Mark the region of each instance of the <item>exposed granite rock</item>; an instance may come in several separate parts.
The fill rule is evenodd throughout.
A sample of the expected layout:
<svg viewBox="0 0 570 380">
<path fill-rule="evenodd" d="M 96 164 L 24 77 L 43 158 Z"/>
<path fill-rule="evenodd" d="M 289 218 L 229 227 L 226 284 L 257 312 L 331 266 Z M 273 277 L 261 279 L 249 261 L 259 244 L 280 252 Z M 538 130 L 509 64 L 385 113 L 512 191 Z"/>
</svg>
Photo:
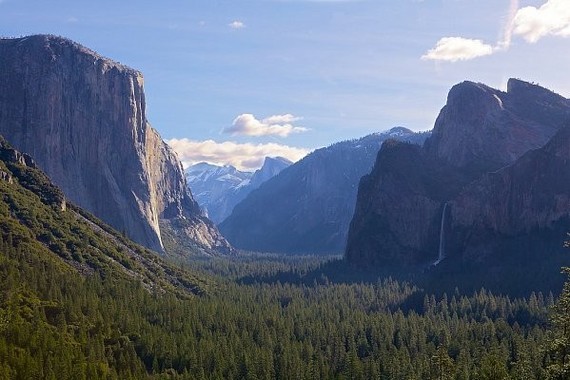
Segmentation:
<svg viewBox="0 0 570 380">
<path fill-rule="evenodd" d="M 570 172 L 569 150 L 566 126 L 570 126 L 570 101 L 536 85 L 510 79 L 505 93 L 481 84 L 465 82 L 454 87 L 436 122 L 432 135 L 422 149 L 395 142 L 384 145 L 380 151 L 373 172 L 361 180 L 355 214 L 350 227 L 346 256 L 349 261 L 361 265 L 375 264 L 402 267 L 418 265 L 424 267 L 437 261 L 442 225 L 445 230 L 444 237 L 445 255 L 468 261 L 500 256 L 515 246 L 525 247 L 530 256 L 540 254 L 539 250 L 544 248 L 537 237 L 545 231 L 564 227 L 570 210 L 570 184 L 564 173 Z M 448 202 L 447 219 L 442 224 L 442 212 Z"/>
<path fill-rule="evenodd" d="M 348 229 L 354 211 L 359 179 L 372 169 L 378 150 L 384 141 L 395 138 L 422 144 L 428 135 L 424 133 L 414 133 L 406 128 L 396 127 L 391 130 L 366 136 L 360 139 L 340 142 L 313 152 L 266 182 L 258 189 L 252 192 L 240 203 L 235 207 L 233 213 L 219 225 L 220 229 L 232 244 L 243 249 L 266 252 L 295 253 L 311 253 L 326 254 L 343 252 L 346 245 Z"/>
<path fill-rule="evenodd" d="M 472 179 L 453 166 L 440 159 L 432 160 L 421 146 L 391 140 L 384 143 L 378 155 L 375 166 L 370 174 L 363 177 L 360 182 L 355 212 L 350 227 L 346 252 L 346 258 L 351 261 L 377 265 L 397 262 L 400 265 L 414 265 L 432 259 L 433 253 L 437 252 L 440 216 L 444 202 L 459 192 L 463 186 Z"/>
<path fill-rule="evenodd" d="M 465 188 L 463 192 L 450 202 L 450 232 L 447 238 L 450 243 L 450 253 L 467 252 L 471 255 L 477 252 L 491 253 L 492 249 L 484 248 L 495 243 L 497 239 L 527 234 L 548 229 L 558 222 L 570 219 L 570 125 L 560 131 L 542 148 L 528 152 L 513 164 L 495 172 L 486 174 Z"/>
<path fill-rule="evenodd" d="M 34 161 L 30 156 L 15 149 L 0 135 L 0 179 L 5 181 L 10 184 L 14 184 L 14 176 L 21 186 L 37 194 L 43 203 L 51 206 L 62 211 L 66 211 L 67 207 L 66 200 L 62 191 L 53 184 L 37 167 Z M 1 169 L 6 168 L 7 171 Z"/>
<path fill-rule="evenodd" d="M 197 224 L 210 222 L 201 216 L 198 207 L 187 190 L 181 166 L 175 155 L 146 120 L 142 73 L 105 58 L 78 44 L 60 37 L 40 35 L 22 38 L 0 40 L 0 132 L 17 148 L 32 155 L 39 165 L 72 201 L 91 212 L 134 240 L 158 252 L 163 252 L 159 222 L 161 218 L 195 218 Z M 224 250 L 229 246 L 217 235 L 201 237 L 203 242 L 220 243 Z M 209 226 L 200 230 L 216 234 L 216 229 Z"/>
<path fill-rule="evenodd" d="M 217 166 L 205 162 L 201 162 L 186 168 L 185 173 L 188 185 L 191 190 L 194 197 L 206 215 L 215 223 L 219 223 L 229 215 L 237 202 L 233 202 L 234 196 L 238 189 L 249 182 L 253 173 L 240 171 L 231 165 Z"/>
<path fill-rule="evenodd" d="M 5 171 L 0 170 L 0 180 L 5 181 L 11 184 L 13 183 L 13 179 L 11 174 Z"/>
<path fill-rule="evenodd" d="M 480 171 L 495 170 L 511 163 L 527 151 L 541 147 L 563 126 L 570 120 L 570 100 L 538 86 L 515 79 L 509 79 L 506 93 L 479 83 L 465 82 L 458 84 L 450 90 L 446 104 L 441 111 L 436 121 L 432 136 L 426 142 L 427 153 L 442 159 L 455 166 Z"/>
</svg>

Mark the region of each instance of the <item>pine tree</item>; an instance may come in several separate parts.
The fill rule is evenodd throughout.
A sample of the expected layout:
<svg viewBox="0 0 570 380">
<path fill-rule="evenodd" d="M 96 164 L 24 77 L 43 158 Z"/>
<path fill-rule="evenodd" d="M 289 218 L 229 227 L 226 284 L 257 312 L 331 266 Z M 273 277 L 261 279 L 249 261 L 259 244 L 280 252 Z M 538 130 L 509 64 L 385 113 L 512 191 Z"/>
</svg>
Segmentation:
<svg viewBox="0 0 570 380">
<path fill-rule="evenodd" d="M 546 349 L 550 360 L 547 366 L 547 373 L 549 379 L 561 380 L 570 378 L 570 268 L 563 268 L 562 272 L 566 274 L 568 278 L 563 287 L 562 292 L 557 302 L 552 309 L 551 322 L 552 330 L 546 344 Z"/>
<path fill-rule="evenodd" d="M 442 380 L 453 379 L 454 375 L 454 363 L 452 358 L 448 354 L 446 345 L 440 345 L 437 350 L 435 354 L 431 358 L 431 374 L 430 378 L 434 380 Z"/>
</svg>

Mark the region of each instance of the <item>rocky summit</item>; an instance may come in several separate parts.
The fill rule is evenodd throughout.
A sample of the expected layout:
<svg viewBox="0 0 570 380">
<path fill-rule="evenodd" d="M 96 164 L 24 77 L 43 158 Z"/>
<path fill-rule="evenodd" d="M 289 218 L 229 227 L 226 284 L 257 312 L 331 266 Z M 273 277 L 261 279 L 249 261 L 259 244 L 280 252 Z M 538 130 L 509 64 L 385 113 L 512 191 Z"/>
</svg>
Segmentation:
<svg viewBox="0 0 570 380">
<path fill-rule="evenodd" d="M 504 270 L 509 262 L 516 268 L 532 263 L 535 269 L 541 264 L 562 265 L 564 231 L 570 229 L 570 183 L 567 175 L 570 171 L 570 101 L 536 85 L 511 78 L 506 93 L 481 84 L 465 82 L 453 87 L 430 135 L 423 148 L 396 142 L 384 145 L 378 155 L 374 169 L 361 180 L 355 214 L 350 227 L 346 257 L 350 262 L 360 265 L 392 266 L 403 268 L 419 267 L 425 268 L 452 263 L 459 265 L 481 265 L 488 274 L 499 267 Z M 536 260 L 549 254 L 553 260 Z"/>
<path fill-rule="evenodd" d="M 141 73 L 100 55 L 68 39 L 45 35 L 38 35 L 21 38 L 0 40 L 0 132 L 16 148 L 33 156 L 37 163 L 62 190 L 70 200 L 91 212 L 137 242 L 159 252 L 164 250 L 161 227 L 169 228 L 181 221 L 191 227 L 177 237 L 193 239 L 199 248 L 227 251 L 231 248 L 209 220 L 200 214 L 200 209 L 187 188 L 181 164 L 174 153 L 147 121 L 143 77 Z"/>
<path fill-rule="evenodd" d="M 241 171 L 230 165 L 218 166 L 203 162 L 195 164 L 186 169 L 185 173 L 188 185 L 194 195 L 196 200 L 209 218 L 217 224 L 221 222 L 230 215 L 234 207 L 250 193 L 261 186 L 265 182 L 278 174 L 293 163 L 284 157 L 266 157 L 263 166 L 254 172 Z"/>
</svg>

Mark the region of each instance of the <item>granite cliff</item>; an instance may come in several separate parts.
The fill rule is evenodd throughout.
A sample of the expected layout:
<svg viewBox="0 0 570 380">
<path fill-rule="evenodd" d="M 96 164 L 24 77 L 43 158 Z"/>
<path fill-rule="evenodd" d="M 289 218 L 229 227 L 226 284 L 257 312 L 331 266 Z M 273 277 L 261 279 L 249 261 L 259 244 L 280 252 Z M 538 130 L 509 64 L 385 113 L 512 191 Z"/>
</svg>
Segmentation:
<svg viewBox="0 0 570 380">
<path fill-rule="evenodd" d="M 43 35 L 22 38 L 0 40 L 0 131 L 12 145 L 34 157 L 37 163 L 64 192 L 69 199 L 102 219 L 140 244 L 159 252 L 164 250 L 160 224 L 170 226 L 179 219 L 188 221 L 194 228 L 190 233 L 178 236 L 199 240 L 198 246 L 205 249 L 230 250 L 229 246 L 210 221 L 200 214 L 200 209 L 187 189 L 182 167 L 175 154 L 162 140 L 146 119 L 146 108 L 142 73 L 106 58 L 72 41 L 59 37 Z"/>
<path fill-rule="evenodd" d="M 441 111 L 435 123 L 432 136 L 426 143 L 426 150 L 431 156 L 443 159 L 454 166 L 474 171 L 477 173 L 497 169 L 511 163 L 528 151 L 543 146 L 570 118 L 570 101 L 561 96 L 539 86 L 516 79 L 509 79 L 506 92 L 494 89 L 483 84 L 466 81 L 455 86 L 449 92 L 446 104 Z"/>
<path fill-rule="evenodd" d="M 465 82 L 453 87 L 449 94 L 447 103 L 437 119 L 431 136 L 422 148 L 396 142 L 385 143 L 379 153 L 374 169 L 360 181 L 356 210 L 350 228 L 345 258 L 354 264 L 388 266 L 403 268 L 428 267 L 442 258 L 457 263 L 489 263 L 506 268 L 502 259 L 522 263 L 521 258 L 535 258 L 531 262 L 551 251 L 555 257 L 561 251 L 565 235 L 562 231 L 570 229 L 570 185 L 566 173 L 570 172 L 570 101 L 541 87 L 512 78 L 505 93 L 481 84 Z"/>
<path fill-rule="evenodd" d="M 544 231 L 562 226 L 562 232 L 570 225 L 570 125 L 560 130 L 543 148 L 529 151 L 514 163 L 497 171 L 486 174 L 466 187 L 459 195 L 449 202 L 450 215 L 449 232 L 446 238 L 450 252 L 462 252 L 479 260 L 494 252 L 504 238 L 529 235 L 538 231 Z M 563 233 L 556 241 L 560 246 L 564 237 Z"/>
<path fill-rule="evenodd" d="M 234 246 L 248 250 L 296 254 L 301 253 L 316 253 L 320 254 L 341 253 L 345 247 L 349 223 L 352 217 L 360 178 L 371 170 L 379 148 L 385 140 L 396 139 L 422 144 L 428 134 L 424 133 L 415 133 L 405 128 L 397 127 L 385 132 L 372 134 L 359 139 L 340 142 L 313 152 L 266 182 L 259 188 L 251 192 L 243 201 L 236 205 L 231 215 L 219 225 L 221 231 Z"/>
</svg>

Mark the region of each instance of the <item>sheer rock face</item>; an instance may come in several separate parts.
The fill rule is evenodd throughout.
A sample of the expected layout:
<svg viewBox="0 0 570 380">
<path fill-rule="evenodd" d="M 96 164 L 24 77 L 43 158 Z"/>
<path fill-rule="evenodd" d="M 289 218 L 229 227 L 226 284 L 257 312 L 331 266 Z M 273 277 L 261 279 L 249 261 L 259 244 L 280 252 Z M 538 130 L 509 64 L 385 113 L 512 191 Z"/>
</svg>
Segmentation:
<svg viewBox="0 0 570 380">
<path fill-rule="evenodd" d="M 509 237 L 530 234 L 536 231 L 549 229 L 561 221 L 567 222 L 570 218 L 570 126 L 561 130 L 542 148 L 528 152 L 513 164 L 494 172 L 486 174 L 470 185 L 449 203 L 451 211 L 450 233 L 448 239 L 452 245 L 451 251 L 467 251 L 474 252 L 479 248 L 496 244 L 496 240 L 503 236 Z M 489 248 L 483 251 L 490 252 Z"/>
<path fill-rule="evenodd" d="M 374 264 L 393 266 L 428 265 L 438 258 L 443 206 L 448 203 L 444 237 L 447 255 L 469 260 L 496 257 L 509 248 L 503 242 L 516 240 L 520 248 L 543 232 L 558 228 L 570 219 L 570 184 L 565 173 L 570 172 L 570 148 L 567 128 L 570 124 L 570 101 L 536 85 L 510 79 L 506 93 L 479 84 L 465 82 L 454 87 L 436 122 L 432 135 L 421 148 L 395 142 L 383 145 L 371 174 L 362 178 L 360 183 L 356 209 L 349 232 L 346 256 L 349 261 L 362 265 Z M 539 254 L 537 243 L 532 254 Z"/>
<path fill-rule="evenodd" d="M 385 132 L 369 135 L 357 140 L 339 142 L 326 148 L 318 149 L 266 182 L 258 189 L 250 193 L 241 203 L 237 204 L 230 216 L 219 225 L 220 229 L 233 245 L 247 250 L 293 254 L 306 253 L 326 254 L 343 252 L 346 246 L 348 229 L 354 211 L 359 179 L 371 170 L 380 147 L 385 140 L 396 139 L 422 144 L 427 136 L 425 133 L 419 134 L 402 127 L 397 127 Z"/>
<path fill-rule="evenodd" d="M 159 252 L 163 251 L 159 222 L 160 218 L 194 218 L 202 223 L 211 223 L 200 215 L 199 208 L 186 188 L 181 165 L 175 155 L 146 120 L 142 73 L 105 58 L 86 48 L 69 40 L 58 37 L 40 35 L 22 38 L 0 40 L 0 132 L 17 148 L 32 155 L 38 164 L 66 194 L 69 199 L 88 210 L 137 242 Z M 204 237 L 205 242 L 221 241 L 218 236 Z"/>
<path fill-rule="evenodd" d="M 509 79 L 506 93 L 479 83 L 465 82 L 458 84 L 450 90 L 446 104 L 437 118 L 431 138 L 426 143 L 426 149 L 429 154 L 442 159 L 457 167 L 478 170 L 495 170 L 511 163 L 528 151 L 542 146 L 563 126 L 570 120 L 570 101 L 541 87 L 515 79 Z"/>
</svg>

